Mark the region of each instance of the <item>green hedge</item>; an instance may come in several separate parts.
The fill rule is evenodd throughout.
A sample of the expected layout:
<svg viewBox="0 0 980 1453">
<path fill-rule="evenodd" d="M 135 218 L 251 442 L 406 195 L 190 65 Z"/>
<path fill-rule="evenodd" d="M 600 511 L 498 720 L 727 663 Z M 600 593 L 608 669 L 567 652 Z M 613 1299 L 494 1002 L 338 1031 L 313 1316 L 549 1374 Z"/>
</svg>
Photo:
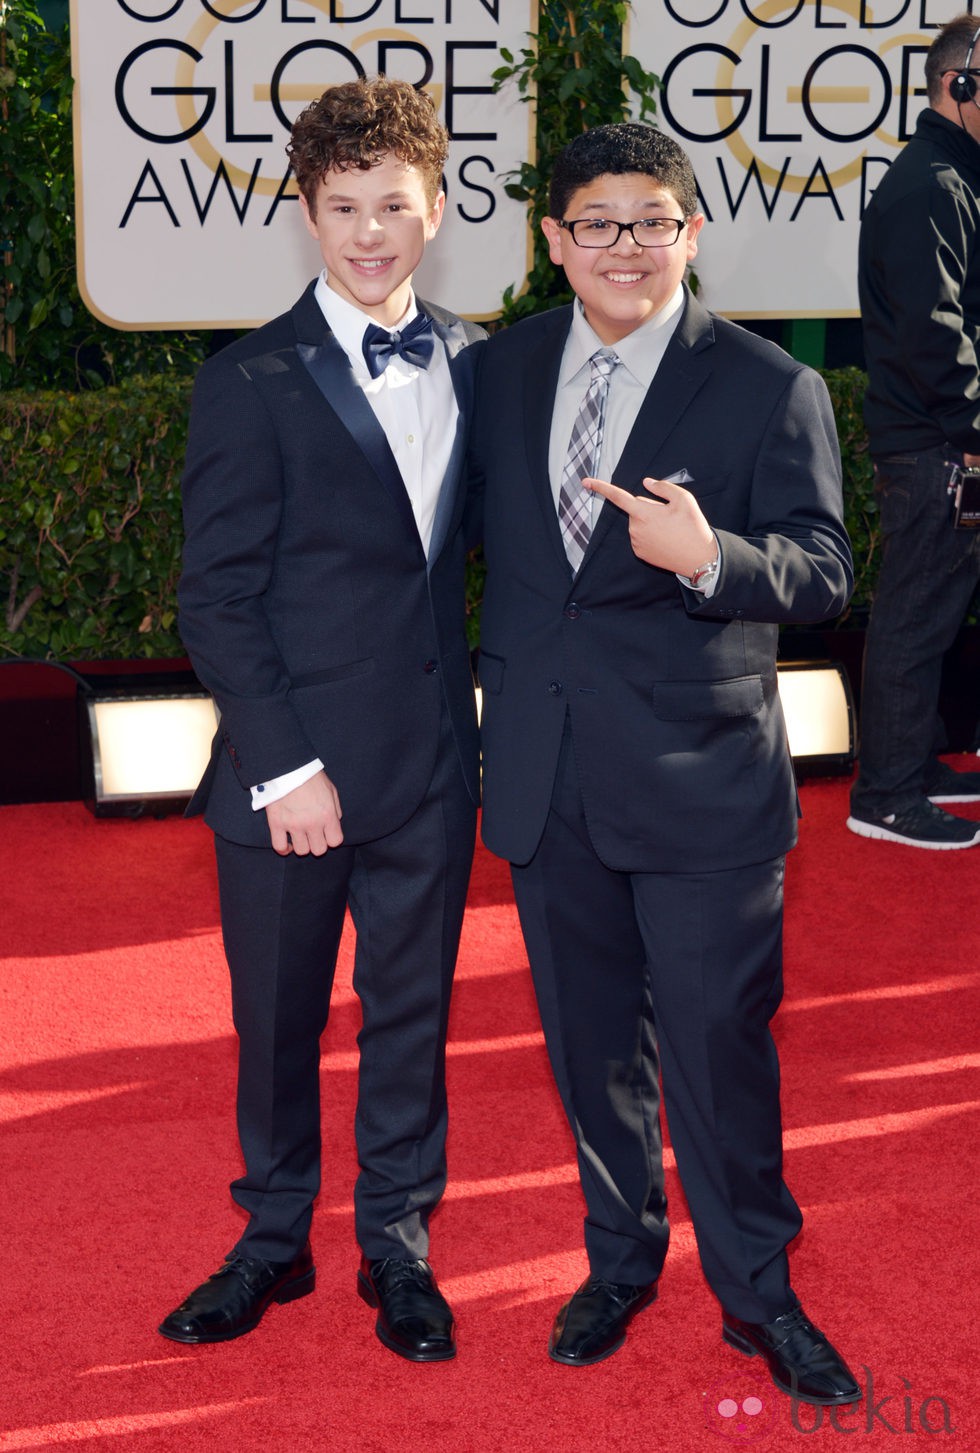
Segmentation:
<svg viewBox="0 0 980 1453">
<path fill-rule="evenodd" d="M 856 367 L 822 371 L 833 405 L 843 465 L 845 521 L 853 549 L 855 572 L 855 587 L 849 607 L 839 623 L 845 626 L 856 614 L 862 625 L 873 594 L 877 572 L 880 531 L 877 506 L 874 495 L 872 467 L 862 413 L 863 400 L 867 385 L 867 375 Z"/>
<path fill-rule="evenodd" d="M 187 379 L 164 376 L 132 380 L 121 387 L 81 393 L 0 392 L 0 598 L 4 605 L 0 650 L 1 654 L 67 660 L 163 657 L 183 654 L 176 628 L 176 593 L 181 547 L 180 482 L 191 383 Z"/>
<path fill-rule="evenodd" d="M 180 568 L 181 531 L 179 485 L 191 383 L 187 379 L 163 376 L 132 380 L 121 387 L 81 393 L 0 393 L 0 598 L 5 612 L 0 631 L 0 655 L 66 660 L 179 656 L 183 651 L 176 628 L 175 590 Z M 864 376 L 857 368 L 826 372 L 838 424 L 844 461 L 847 520 L 855 551 L 858 580 L 851 610 L 869 603 L 876 568 L 877 528 L 870 467 L 861 417 Z M 474 559 L 470 574 L 470 628 L 475 645 L 483 563 Z"/>
</svg>

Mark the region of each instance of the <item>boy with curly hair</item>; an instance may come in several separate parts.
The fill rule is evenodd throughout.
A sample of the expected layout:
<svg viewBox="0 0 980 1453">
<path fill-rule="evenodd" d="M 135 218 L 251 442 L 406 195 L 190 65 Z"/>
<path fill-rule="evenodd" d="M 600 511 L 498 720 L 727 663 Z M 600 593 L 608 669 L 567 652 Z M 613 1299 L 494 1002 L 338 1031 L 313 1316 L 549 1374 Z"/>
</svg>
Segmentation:
<svg viewBox="0 0 980 1453">
<path fill-rule="evenodd" d="M 195 385 L 184 481 L 186 544 L 179 598 L 183 639 L 199 677 L 222 713 L 211 764 L 192 803 L 215 832 L 223 934 L 239 1043 L 238 1128 L 246 1168 L 231 1189 L 248 1222 L 222 1267 L 162 1322 L 160 1333 L 184 1344 L 229 1340 L 253 1330 L 269 1306 L 309 1294 L 316 1279 L 308 1232 L 320 1179 L 319 1052 L 346 911 L 357 931 L 354 985 L 361 1002 L 355 1221 L 362 1256 L 356 1289 L 377 1312 L 376 1333 L 387 1348 L 414 1362 L 442 1361 L 455 1355 L 453 1318 L 427 1263 L 429 1216 L 445 1188 L 446 1090 L 444 1064 L 448 1008 L 474 840 L 479 768 L 473 685 L 465 630 L 461 470 L 479 328 L 415 297 L 411 276 L 441 222 L 447 135 L 426 95 L 381 76 L 331 87 L 296 120 L 289 149 L 305 225 L 318 242 L 325 267 L 292 309 L 206 362 Z"/>
</svg>

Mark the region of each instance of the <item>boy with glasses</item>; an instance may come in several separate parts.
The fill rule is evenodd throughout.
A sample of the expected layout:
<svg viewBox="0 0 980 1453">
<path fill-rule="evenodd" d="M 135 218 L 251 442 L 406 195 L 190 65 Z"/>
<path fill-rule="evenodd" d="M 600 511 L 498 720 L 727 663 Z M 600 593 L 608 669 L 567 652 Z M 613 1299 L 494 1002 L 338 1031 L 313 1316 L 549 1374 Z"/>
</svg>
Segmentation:
<svg viewBox="0 0 980 1453">
<path fill-rule="evenodd" d="M 777 625 L 838 615 L 852 586 L 834 421 L 823 381 L 773 346 L 708 313 L 683 283 L 704 223 L 689 159 L 673 141 L 651 127 L 629 123 L 598 127 L 573 141 L 555 161 L 544 233 L 578 300 L 492 337 L 484 352 L 473 441 L 475 472 L 482 481 L 487 572 L 479 672 L 483 691 L 484 841 L 509 861 L 549 1053 L 578 1150 L 590 1275 L 557 1315 L 548 1352 L 560 1364 L 584 1367 L 617 1352 L 632 1318 L 655 1299 L 669 1240 L 658 1111 L 660 1065 L 672 1139 L 707 1279 L 721 1304 L 724 1340 L 745 1354 L 765 1356 L 777 1387 L 803 1401 L 837 1406 L 857 1401 L 862 1393 L 839 1354 L 805 1315 L 791 1287 L 786 1251 L 802 1220 L 782 1177 L 778 1062 L 769 1023 L 780 1001 L 783 859 L 796 837 L 797 799 L 776 686 Z"/>
</svg>

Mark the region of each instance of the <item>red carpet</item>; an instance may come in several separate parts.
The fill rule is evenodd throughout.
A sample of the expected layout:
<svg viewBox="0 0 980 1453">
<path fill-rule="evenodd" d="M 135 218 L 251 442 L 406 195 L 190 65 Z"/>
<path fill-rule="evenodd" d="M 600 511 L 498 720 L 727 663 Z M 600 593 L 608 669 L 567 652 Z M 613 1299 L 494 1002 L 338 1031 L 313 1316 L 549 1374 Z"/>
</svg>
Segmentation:
<svg viewBox="0 0 980 1453">
<path fill-rule="evenodd" d="M 4 1184 L 0 1449 L 328 1450 L 339 1453 L 616 1453 L 637 1448 L 694 1453 L 741 1441 L 772 1450 L 921 1444 L 980 1451 L 976 1330 L 980 1270 L 976 1149 L 980 1127 L 980 852 L 929 853 L 856 839 L 845 830 L 846 784 L 805 785 L 801 847 L 791 856 L 787 892 L 787 997 L 777 1025 L 783 1064 L 788 1179 L 808 1218 L 792 1253 L 794 1286 L 858 1372 L 867 1400 L 834 1420 L 775 1395 L 758 1363 L 722 1345 L 717 1307 L 701 1277 L 682 1195 L 672 1179 L 673 1242 L 658 1304 L 636 1321 L 623 1351 L 591 1370 L 555 1366 L 544 1353 L 553 1312 L 584 1274 L 580 1203 L 568 1134 L 549 1078 L 505 868 L 482 852 L 476 867 L 452 1019 L 450 1189 L 433 1225 L 433 1262 L 458 1314 L 460 1356 L 451 1364 L 414 1367 L 387 1353 L 373 1337 L 371 1315 L 354 1294 L 352 1121 L 357 1007 L 350 988 L 348 943 L 323 1052 L 325 1183 L 314 1224 L 317 1294 L 269 1313 L 256 1333 L 224 1346 L 181 1349 L 155 1334 L 158 1320 L 223 1257 L 239 1230 L 226 1183 L 238 1167 L 232 1112 L 235 1061 L 208 833 L 198 821 L 95 821 L 80 804 L 0 808 L 0 922 L 2 929 L 0 1116 Z M 762 1411 L 725 1418 L 717 1412 L 755 1393 Z"/>
</svg>

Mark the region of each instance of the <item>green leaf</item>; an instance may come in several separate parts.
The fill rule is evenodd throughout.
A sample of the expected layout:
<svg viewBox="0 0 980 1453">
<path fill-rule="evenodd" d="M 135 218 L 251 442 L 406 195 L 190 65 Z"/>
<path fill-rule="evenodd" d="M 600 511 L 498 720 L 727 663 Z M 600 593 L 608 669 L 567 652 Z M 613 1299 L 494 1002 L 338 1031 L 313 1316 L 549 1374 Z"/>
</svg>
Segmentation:
<svg viewBox="0 0 980 1453">
<path fill-rule="evenodd" d="M 568 101 L 570 97 L 581 89 L 578 74 L 574 69 L 565 72 L 558 86 L 558 96 L 560 101 L 564 102 Z"/>
</svg>

